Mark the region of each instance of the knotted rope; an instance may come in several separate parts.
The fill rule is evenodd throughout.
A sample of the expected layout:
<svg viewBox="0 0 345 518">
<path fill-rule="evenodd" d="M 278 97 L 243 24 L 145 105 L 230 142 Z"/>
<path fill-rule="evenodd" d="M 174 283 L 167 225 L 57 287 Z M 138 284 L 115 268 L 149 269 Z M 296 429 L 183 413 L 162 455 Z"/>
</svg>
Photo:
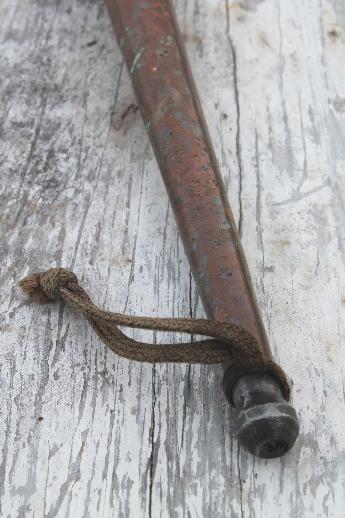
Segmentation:
<svg viewBox="0 0 345 518">
<path fill-rule="evenodd" d="M 103 310 L 94 305 L 87 293 L 79 284 L 75 274 L 63 268 L 52 268 L 45 272 L 32 274 L 22 280 L 20 286 L 35 302 L 45 303 L 61 299 L 86 316 L 93 328 L 100 338 L 113 352 L 130 360 L 153 363 L 160 362 L 197 363 L 201 364 L 230 363 L 232 373 L 230 381 L 232 387 L 243 374 L 258 373 L 270 373 L 277 379 L 281 386 L 285 399 L 289 400 L 290 390 L 285 373 L 276 363 L 264 356 L 256 339 L 243 328 L 227 322 L 203 319 L 183 318 L 156 318 L 132 316 Z M 118 325 L 127 327 L 161 331 L 178 332 L 208 336 L 210 339 L 188 343 L 166 344 L 151 344 L 139 342 L 128 337 L 119 330 Z"/>
</svg>

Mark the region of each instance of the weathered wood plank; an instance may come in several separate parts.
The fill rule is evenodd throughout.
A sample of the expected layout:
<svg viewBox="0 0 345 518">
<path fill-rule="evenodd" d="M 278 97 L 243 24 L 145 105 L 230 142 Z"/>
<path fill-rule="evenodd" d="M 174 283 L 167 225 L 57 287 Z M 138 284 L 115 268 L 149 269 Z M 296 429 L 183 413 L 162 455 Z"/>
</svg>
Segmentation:
<svg viewBox="0 0 345 518">
<path fill-rule="evenodd" d="M 138 314 L 203 315 L 159 173 L 138 112 L 129 106 L 136 102 L 102 1 L 71 2 L 55 0 L 15 3 L 5 0 L 0 4 L 1 134 L 1 246 L 0 453 L 0 515 L 6 517 L 129 517 L 320 516 L 342 517 L 345 500 L 344 364 L 345 230 L 344 192 L 345 82 L 345 18 L 343 2 L 284 1 L 178 0 L 175 4 L 215 147 L 241 233 L 260 304 L 276 356 L 294 380 L 294 403 L 301 417 L 302 431 L 296 448 L 281 460 L 260 461 L 239 450 L 231 434 L 231 413 L 219 387 L 221 370 L 215 367 L 142 365 L 117 358 L 106 350 L 84 321 L 64 306 L 33 307 L 26 302 L 15 285 L 27 271 L 61 264 L 74 269 L 100 306 Z M 168 336 L 136 331 L 133 336 L 161 340 Z"/>
</svg>

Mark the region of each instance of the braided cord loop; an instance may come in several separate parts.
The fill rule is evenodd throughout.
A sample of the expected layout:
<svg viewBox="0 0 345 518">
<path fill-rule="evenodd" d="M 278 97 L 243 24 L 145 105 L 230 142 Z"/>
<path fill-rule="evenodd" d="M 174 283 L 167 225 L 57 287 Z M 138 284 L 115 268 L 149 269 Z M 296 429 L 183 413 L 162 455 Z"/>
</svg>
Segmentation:
<svg viewBox="0 0 345 518">
<path fill-rule="evenodd" d="M 94 304 L 87 293 L 79 284 L 76 275 L 72 272 L 63 268 L 52 268 L 44 272 L 31 274 L 20 281 L 20 287 L 34 301 L 41 303 L 47 303 L 61 299 L 78 311 L 84 314 L 102 341 L 115 353 L 128 359 L 142 362 L 157 363 L 169 362 L 206 364 L 229 363 L 231 367 L 230 384 L 232 388 L 240 377 L 246 374 L 257 373 L 268 373 L 274 376 L 281 386 L 285 399 L 289 401 L 290 393 L 290 388 L 284 371 L 273 361 L 263 354 L 255 337 L 243 328 L 228 322 L 205 319 L 181 318 L 140 317 L 105 311 Z M 159 331 L 179 332 L 206 336 L 208 339 L 187 343 L 163 344 L 155 344 L 145 343 L 128 338 L 117 326 L 137 328 Z"/>
</svg>

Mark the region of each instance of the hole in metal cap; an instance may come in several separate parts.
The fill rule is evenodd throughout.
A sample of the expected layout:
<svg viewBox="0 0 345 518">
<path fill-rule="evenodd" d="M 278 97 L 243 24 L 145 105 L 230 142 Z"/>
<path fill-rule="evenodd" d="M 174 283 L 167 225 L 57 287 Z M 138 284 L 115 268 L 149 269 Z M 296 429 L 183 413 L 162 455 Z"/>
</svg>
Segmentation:
<svg viewBox="0 0 345 518">
<path fill-rule="evenodd" d="M 264 458 L 274 458 L 279 457 L 283 455 L 289 450 L 289 446 L 285 441 L 281 440 L 278 440 L 274 441 L 268 441 L 264 443 L 261 447 L 260 452 L 260 456 Z"/>
</svg>

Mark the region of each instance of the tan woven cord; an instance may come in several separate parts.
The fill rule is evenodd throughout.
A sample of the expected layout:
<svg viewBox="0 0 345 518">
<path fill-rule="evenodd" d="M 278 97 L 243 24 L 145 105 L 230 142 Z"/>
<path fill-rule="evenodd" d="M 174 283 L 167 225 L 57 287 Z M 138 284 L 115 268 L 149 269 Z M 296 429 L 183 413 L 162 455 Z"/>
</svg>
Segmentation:
<svg viewBox="0 0 345 518">
<path fill-rule="evenodd" d="M 36 302 L 45 303 L 60 299 L 65 301 L 85 315 L 95 331 L 104 343 L 115 353 L 131 360 L 154 363 L 159 362 L 197 363 L 204 364 L 228 363 L 232 366 L 231 387 L 243 374 L 256 373 L 271 373 L 280 383 L 285 399 L 289 400 L 290 390 L 285 373 L 276 363 L 264 356 L 255 338 L 244 329 L 233 324 L 214 320 L 185 318 L 156 318 L 132 316 L 109 312 L 101 309 L 94 305 L 85 290 L 79 286 L 78 279 L 74 273 L 63 268 L 53 268 L 41 273 L 35 273 L 23 279 L 20 283 L 21 288 Z M 166 344 L 151 344 L 139 342 L 128 337 L 118 329 L 118 325 L 127 327 L 163 331 L 179 332 L 202 335 L 210 337 L 210 339 L 188 343 Z"/>
</svg>

